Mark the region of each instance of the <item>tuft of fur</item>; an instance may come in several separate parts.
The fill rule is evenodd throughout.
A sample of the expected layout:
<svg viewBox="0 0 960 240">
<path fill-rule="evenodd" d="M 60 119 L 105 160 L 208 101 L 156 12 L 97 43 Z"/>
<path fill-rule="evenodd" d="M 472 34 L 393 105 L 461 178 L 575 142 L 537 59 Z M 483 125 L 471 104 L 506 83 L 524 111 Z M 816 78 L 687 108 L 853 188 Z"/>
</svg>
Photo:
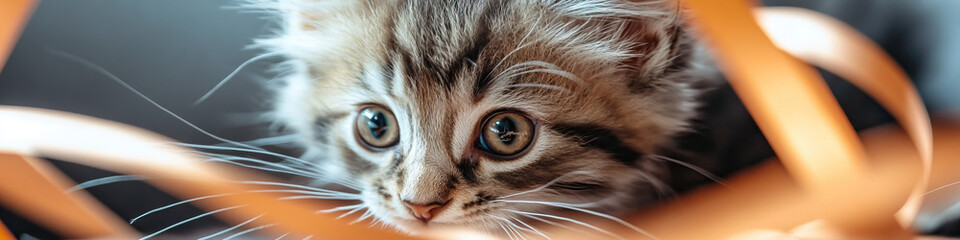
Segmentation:
<svg viewBox="0 0 960 240">
<path fill-rule="evenodd" d="M 663 167 L 651 158 L 677 134 L 688 129 L 688 120 L 694 116 L 696 91 L 691 86 L 697 80 L 690 67 L 690 48 L 679 9 L 669 1 L 579 0 L 443 1 L 415 0 L 257 0 L 251 4 L 275 13 L 283 27 L 275 36 L 258 41 L 259 47 L 287 56 L 289 70 L 277 95 L 275 118 L 301 135 L 300 143 L 322 167 L 324 179 L 312 179 L 325 184 L 345 178 L 361 183 L 363 202 L 377 219 L 404 230 L 415 231 L 422 227 L 408 212 L 400 200 L 434 201 L 439 195 L 451 198 L 450 206 L 428 223 L 428 227 L 467 226 L 494 232 L 500 231 L 503 218 L 529 217 L 526 213 L 563 214 L 557 203 L 612 212 L 633 207 L 640 201 L 655 199 L 666 177 Z M 512 161 L 496 161 L 472 154 L 476 128 L 489 112 L 501 109 L 520 111 L 534 119 L 538 125 L 536 140 L 525 155 Z M 372 103 L 388 107 L 396 116 L 400 129 L 400 143 L 387 151 L 369 151 L 356 141 L 353 126 L 359 106 Z"/>
</svg>

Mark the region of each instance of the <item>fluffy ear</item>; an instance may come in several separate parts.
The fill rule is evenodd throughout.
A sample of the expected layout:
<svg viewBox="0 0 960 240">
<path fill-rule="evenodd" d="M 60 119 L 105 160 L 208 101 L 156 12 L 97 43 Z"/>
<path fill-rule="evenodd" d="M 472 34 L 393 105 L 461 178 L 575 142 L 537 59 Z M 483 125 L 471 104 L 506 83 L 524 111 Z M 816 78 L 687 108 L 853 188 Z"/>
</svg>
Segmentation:
<svg viewBox="0 0 960 240">
<path fill-rule="evenodd" d="M 678 4 L 673 1 L 648 1 L 649 8 L 662 14 L 656 17 L 630 18 L 624 28 L 623 36 L 636 43 L 631 50 L 636 56 L 628 61 L 626 65 L 636 67 L 639 76 L 637 84 L 647 85 L 659 79 L 670 79 L 672 75 L 679 73 L 688 68 L 692 44 L 684 26 L 683 14 Z"/>
</svg>

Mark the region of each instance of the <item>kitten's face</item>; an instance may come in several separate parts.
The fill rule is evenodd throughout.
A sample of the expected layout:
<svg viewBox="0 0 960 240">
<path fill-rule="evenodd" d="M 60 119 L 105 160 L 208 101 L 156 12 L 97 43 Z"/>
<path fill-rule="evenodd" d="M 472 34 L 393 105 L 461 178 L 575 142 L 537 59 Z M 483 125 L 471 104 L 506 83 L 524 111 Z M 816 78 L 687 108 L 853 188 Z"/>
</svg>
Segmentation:
<svg viewBox="0 0 960 240">
<path fill-rule="evenodd" d="M 294 70 L 281 94 L 277 115 L 305 136 L 304 144 L 316 154 L 329 178 L 346 178 L 359 183 L 363 203 L 381 220 L 410 231 L 437 226 L 459 226 L 498 231 L 507 219 L 531 213 L 555 214 L 563 208 L 535 202 L 568 203 L 581 207 L 609 209 L 655 196 L 650 185 L 663 175 L 646 157 L 682 128 L 692 112 L 692 95 L 682 77 L 685 64 L 680 59 L 673 16 L 669 7 L 651 3 L 630 5 L 617 1 L 417 1 L 290 1 L 280 1 L 288 24 L 286 32 L 268 44 L 292 57 Z"/>
</svg>

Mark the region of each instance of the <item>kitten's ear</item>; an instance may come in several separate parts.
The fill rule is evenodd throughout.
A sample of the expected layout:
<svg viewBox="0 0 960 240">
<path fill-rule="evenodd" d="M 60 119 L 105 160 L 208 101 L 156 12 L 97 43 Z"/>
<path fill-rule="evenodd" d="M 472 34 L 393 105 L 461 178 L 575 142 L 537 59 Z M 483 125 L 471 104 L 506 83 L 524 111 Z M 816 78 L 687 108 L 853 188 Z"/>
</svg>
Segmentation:
<svg viewBox="0 0 960 240">
<path fill-rule="evenodd" d="M 641 83 L 647 83 L 681 71 L 689 67 L 692 43 L 684 25 L 685 23 L 683 13 L 678 3 L 671 1 L 649 1 L 651 11 L 660 12 L 659 16 L 649 17 L 635 17 L 629 18 L 623 29 L 622 36 L 635 43 L 631 50 L 635 57 L 628 60 L 627 65 L 637 68 Z"/>
</svg>

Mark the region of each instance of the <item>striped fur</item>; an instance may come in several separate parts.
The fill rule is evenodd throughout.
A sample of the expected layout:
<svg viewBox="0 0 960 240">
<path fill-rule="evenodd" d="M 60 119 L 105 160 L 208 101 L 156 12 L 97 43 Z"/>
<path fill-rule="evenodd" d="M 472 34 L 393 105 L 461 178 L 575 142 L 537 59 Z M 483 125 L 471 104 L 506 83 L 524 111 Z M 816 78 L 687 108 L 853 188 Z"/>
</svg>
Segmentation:
<svg viewBox="0 0 960 240">
<path fill-rule="evenodd" d="M 688 48 L 677 7 L 663 1 L 581 0 L 497 0 L 477 1 L 403 0 L 263 0 L 259 5 L 275 10 L 284 22 L 282 33 L 259 42 L 265 48 L 287 55 L 291 71 L 278 95 L 276 117 L 303 135 L 302 144 L 316 154 L 328 179 L 351 178 L 364 183 L 364 202 L 380 220 L 412 232 L 424 227 L 405 210 L 401 198 L 424 203 L 451 198 L 451 205 L 426 226 L 468 226 L 499 232 L 498 224 L 487 214 L 508 217 L 515 215 L 506 210 L 553 213 L 557 210 L 533 204 L 509 204 L 493 200 L 543 186 L 552 180 L 560 179 L 543 190 L 510 198 L 571 203 L 594 203 L 595 208 L 613 211 L 656 196 L 651 183 L 666 177 L 660 166 L 645 157 L 667 144 L 676 133 L 684 131 L 695 107 L 687 54 Z M 478 126 L 486 114 L 501 109 L 512 109 L 528 115 L 537 123 L 537 136 L 529 152 L 516 160 L 498 161 L 479 155 L 473 144 Z M 400 143 L 387 151 L 369 151 L 356 142 L 353 124 L 360 104 L 373 103 L 388 107 L 395 114 L 400 125 Z"/>
</svg>

